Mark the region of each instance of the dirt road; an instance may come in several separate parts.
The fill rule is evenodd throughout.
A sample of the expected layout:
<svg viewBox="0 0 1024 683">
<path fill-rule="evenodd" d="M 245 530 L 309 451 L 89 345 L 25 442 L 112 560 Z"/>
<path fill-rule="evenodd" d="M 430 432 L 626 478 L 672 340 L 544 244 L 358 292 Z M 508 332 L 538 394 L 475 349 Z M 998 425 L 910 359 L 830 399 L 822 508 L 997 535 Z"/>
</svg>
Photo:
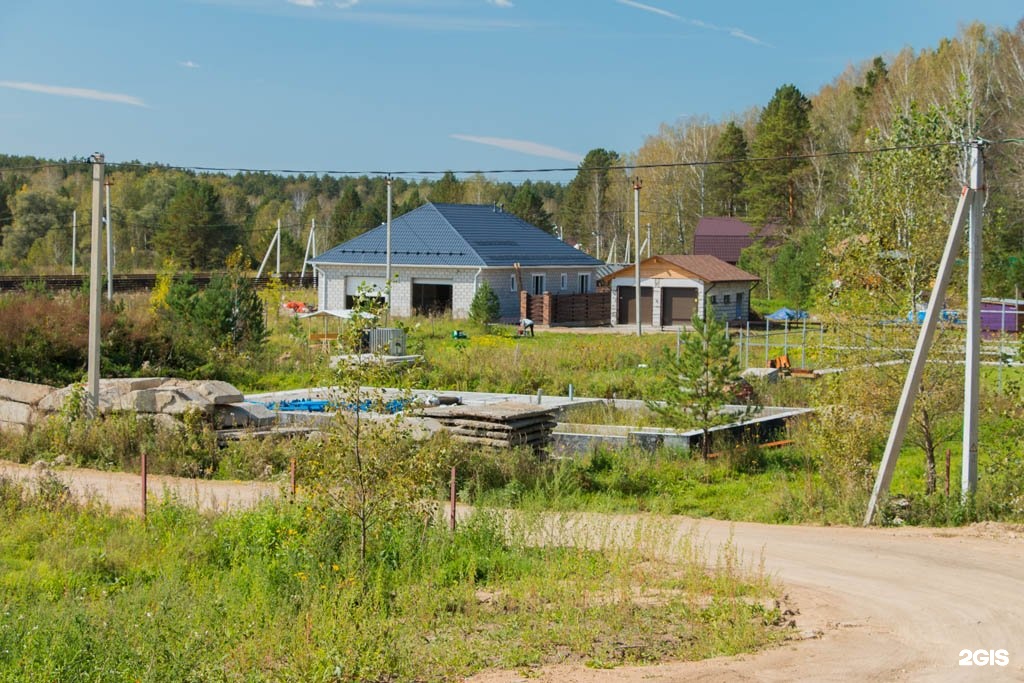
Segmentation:
<svg viewBox="0 0 1024 683">
<path fill-rule="evenodd" d="M 581 683 L 623 681 L 993 681 L 1024 680 L 1024 531 L 996 525 L 979 525 L 965 529 L 876 529 L 782 526 L 676 518 L 665 521 L 674 534 L 694 533 L 712 548 L 731 540 L 749 563 L 760 562 L 784 584 L 791 603 L 799 609 L 796 631 L 811 636 L 759 654 L 696 662 L 597 670 L 575 667 L 549 667 L 526 677 L 516 672 L 487 672 L 472 679 L 477 683 L 506 683 L 519 680 Z M 280 493 L 280 487 L 272 484 L 195 481 L 153 476 L 152 492 L 166 491 L 206 509 L 244 507 Z M 66 468 L 55 472 L 77 492 L 94 494 L 120 508 L 138 507 L 140 491 L 138 476 Z M 579 515 L 579 525 L 613 523 L 623 538 L 631 538 L 631 528 L 646 518 L 634 516 Z M 960 665 L 962 650 L 1006 650 L 1008 665 Z M 32 479 L 36 474 L 29 467 L 0 462 L 0 475 Z"/>
</svg>

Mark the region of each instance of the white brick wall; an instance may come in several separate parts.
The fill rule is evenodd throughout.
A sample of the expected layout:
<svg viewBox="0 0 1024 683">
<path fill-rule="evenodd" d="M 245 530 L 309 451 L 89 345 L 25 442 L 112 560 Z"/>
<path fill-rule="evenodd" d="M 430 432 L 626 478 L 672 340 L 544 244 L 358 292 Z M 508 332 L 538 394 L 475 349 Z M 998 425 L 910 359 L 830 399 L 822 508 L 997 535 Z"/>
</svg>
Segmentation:
<svg viewBox="0 0 1024 683">
<path fill-rule="evenodd" d="M 687 279 L 641 279 L 641 287 L 653 287 L 653 326 L 658 327 L 662 326 L 661 319 L 662 287 L 692 287 L 698 290 L 698 308 L 696 314 L 702 316 L 710 295 L 714 295 L 716 299 L 713 309 L 716 316 L 722 320 L 747 319 L 748 313 L 750 285 L 744 282 L 730 283 L 717 283 L 706 288 L 702 281 Z M 617 325 L 618 316 L 616 288 L 621 287 L 635 287 L 634 280 L 630 278 L 616 278 L 611 283 L 612 293 L 611 310 L 612 324 Z M 737 294 L 742 294 L 743 304 L 738 312 L 736 298 Z M 729 295 L 729 304 L 725 303 L 725 295 Z"/>
</svg>

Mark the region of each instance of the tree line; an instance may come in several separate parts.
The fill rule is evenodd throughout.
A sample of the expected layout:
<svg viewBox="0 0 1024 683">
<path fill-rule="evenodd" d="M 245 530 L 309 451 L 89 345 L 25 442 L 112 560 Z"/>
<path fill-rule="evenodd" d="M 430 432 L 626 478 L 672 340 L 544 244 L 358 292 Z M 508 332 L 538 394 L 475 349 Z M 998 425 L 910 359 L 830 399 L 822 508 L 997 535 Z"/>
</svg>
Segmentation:
<svg viewBox="0 0 1024 683">
<path fill-rule="evenodd" d="M 652 253 L 689 253 L 696 224 L 702 216 L 734 216 L 756 226 L 773 225 L 774 238 L 747 250 L 740 265 L 762 276 L 765 294 L 800 306 L 813 299 L 849 303 L 880 302 L 896 311 L 913 304 L 931 276 L 967 166 L 965 148 L 941 143 L 1024 138 L 1024 21 L 1010 29 L 971 24 L 931 49 L 902 51 L 852 66 L 814 94 L 805 94 L 792 84 L 782 84 L 766 104 L 718 121 L 694 115 L 664 124 L 635 151 L 623 153 L 600 148 L 588 152 L 570 183 L 528 180 L 518 185 L 476 175 L 392 180 L 396 216 L 427 202 L 500 203 L 505 209 L 580 246 L 604 259 L 626 260 L 624 247 L 633 230 L 632 177 L 642 177 L 641 220 L 652 236 Z M 316 221 L 320 251 L 380 224 L 385 218 L 386 178 L 259 173 L 199 173 L 157 165 L 123 164 L 110 166 L 118 270 L 154 270 L 169 260 L 185 269 L 216 269 L 237 245 L 250 260 L 260 260 L 279 219 L 282 225 L 282 267 L 299 267 L 309 226 Z M 72 211 L 87 226 L 90 185 L 87 165 L 0 155 L 0 269 L 36 272 L 68 267 Z M 988 182 L 985 243 L 986 293 L 1011 296 L 1024 282 L 1024 160 L 1019 143 L 992 144 L 985 151 Z M 79 230 L 79 249 L 88 249 L 88 230 Z M 879 147 L 892 150 L 875 154 L 845 154 Z"/>
</svg>

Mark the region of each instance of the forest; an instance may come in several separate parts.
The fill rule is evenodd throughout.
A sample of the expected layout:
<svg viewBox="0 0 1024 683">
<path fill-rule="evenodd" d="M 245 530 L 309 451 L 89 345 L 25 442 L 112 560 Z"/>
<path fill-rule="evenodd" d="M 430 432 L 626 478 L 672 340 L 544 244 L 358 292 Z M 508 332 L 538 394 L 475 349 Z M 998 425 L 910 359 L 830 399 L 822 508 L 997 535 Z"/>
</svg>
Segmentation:
<svg viewBox="0 0 1024 683">
<path fill-rule="evenodd" d="M 987 193 L 985 207 L 985 294 L 1015 297 L 1024 280 L 1024 20 L 1011 29 L 970 24 L 932 48 L 887 54 L 850 67 L 814 94 L 782 83 L 768 102 L 717 121 L 694 113 L 663 124 L 635 151 L 590 150 L 569 183 L 552 182 L 539 172 L 511 182 L 453 170 L 435 178 L 398 175 L 392 179 L 395 216 L 426 202 L 502 203 L 506 209 L 606 260 L 626 261 L 624 246 L 633 229 L 633 178 L 642 178 L 640 221 L 652 236 L 652 253 L 687 253 L 701 216 L 736 216 L 756 226 L 774 225 L 776 237 L 746 250 L 740 265 L 763 277 L 762 295 L 798 306 L 824 302 L 904 313 L 928 287 L 958 194 L 968 175 L 968 141 L 983 139 Z M 225 258 L 239 245 L 250 263 L 260 261 L 279 220 L 282 226 L 282 270 L 300 269 L 308 230 L 315 220 L 320 252 L 381 223 L 385 218 L 387 177 L 286 174 L 259 171 L 215 172 L 134 161 L 108 164 L 117 271 L 222 270 Z M 79 263 L 89 248 L 90 172 L 85 159 L 53 160 L 0 155 L 0 271 L 12 273 L 63 273 L 71 268 L 72 224 L 76 220 Z"/>
</svg>

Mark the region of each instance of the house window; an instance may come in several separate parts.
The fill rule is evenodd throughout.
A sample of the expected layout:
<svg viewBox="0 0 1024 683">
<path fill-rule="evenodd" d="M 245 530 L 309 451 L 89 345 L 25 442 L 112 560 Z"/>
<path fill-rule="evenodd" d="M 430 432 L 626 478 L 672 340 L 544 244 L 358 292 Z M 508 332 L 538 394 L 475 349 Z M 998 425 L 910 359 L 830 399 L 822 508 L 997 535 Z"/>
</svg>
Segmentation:
<svg viewBox="0 0 1024 683">
<path fill-rule="evenodd" d="M 546 290 L 546 276 L 543 274 L 534 274 L 532 277 L 532 295 L 542 295 Z"/>
<path fill-rule="evenodd" d="M 710 303 L 713 305 L 717 304 L 717 295 L 710 295 Z"/>
<path fill-rule="evenodd" d="M 579 293 L 587 293 L 590 289 L 590 273 L 579 273 Z"/>
<path fill-rule="evenodd" d="M 517 292 L 516 279 L 515 274 L 510 274 L 510 285 L 509 292 Z"/>
<path fill-rule="evenodd" d="M 731 303 L 731 296 L 730 294 L 726 294 L 724 295 L 723 296 L 723 303 L 727 305 Z"/>
<path fill-rule="evenodd" d="M 560 277 L 560 289 L 565 291 L 568 287 L 568 277 L 566 273 L 562 273 Z"/>
</svg>

